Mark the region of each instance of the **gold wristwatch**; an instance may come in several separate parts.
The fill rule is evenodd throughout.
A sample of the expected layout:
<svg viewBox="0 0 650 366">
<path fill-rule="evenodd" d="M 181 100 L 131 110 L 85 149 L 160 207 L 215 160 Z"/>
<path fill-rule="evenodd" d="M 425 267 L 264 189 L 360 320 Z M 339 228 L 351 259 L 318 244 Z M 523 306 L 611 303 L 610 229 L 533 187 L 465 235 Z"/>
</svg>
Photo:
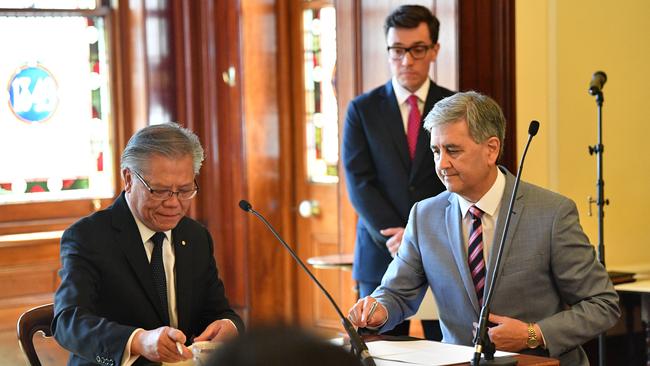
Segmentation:
<svg viewBox="0 0 650 366">
<path fill-rule="evenodd" d="M 533 323 L 528 323 L 528 332 L 527 347 L 531 349 L 537 348 L 539 346 L 539 342 Z"/>
</svg>

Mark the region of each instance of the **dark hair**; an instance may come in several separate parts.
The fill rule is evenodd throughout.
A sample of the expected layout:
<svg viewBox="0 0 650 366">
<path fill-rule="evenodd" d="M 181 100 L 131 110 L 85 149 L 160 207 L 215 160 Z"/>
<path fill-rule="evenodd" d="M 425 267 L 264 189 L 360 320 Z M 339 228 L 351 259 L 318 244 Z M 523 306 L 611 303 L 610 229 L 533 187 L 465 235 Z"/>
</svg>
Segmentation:
<svg viewBox="0 0 650 366">
<path fill-rule="evenodd" d="M 236 338 L 226 342 L 217 348 L 207 364 L 209 366 L 277 366 L 296 365 L 327 366 L 331 365 L 342 366 L 361 366 L 360 360 L 342 347 L 335 345 L 300 328 L 279 326 L 257 328 L 242 334 Z"/>
<path fill-rule="evenodd" d="M 440 24 L 438 20 L 431 12 L 428 8 L 418 5 L 402 5 L 396 9 L 386 18 L 384 26 L 385 35 L 387 35 L 389 28 L 405 28 L 409 29 L 416 28 L 423 22 L 427 25 L 432 43 L 435 44 L 438 42 L 438 37 Z"/>
</svg>

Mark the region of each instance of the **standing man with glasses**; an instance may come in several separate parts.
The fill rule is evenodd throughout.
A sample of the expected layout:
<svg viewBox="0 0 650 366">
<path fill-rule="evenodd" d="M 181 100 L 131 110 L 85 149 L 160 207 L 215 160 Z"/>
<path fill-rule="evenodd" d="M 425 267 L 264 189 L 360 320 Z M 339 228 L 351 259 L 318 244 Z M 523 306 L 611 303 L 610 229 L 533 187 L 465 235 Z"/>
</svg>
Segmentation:
<svg viewBox="0 0 650 366">
<path fill-rule="evenodd" d="M 422 127 L 422 119 L 433 107 L 435 103 L 454 92 L 437 85 L 429 78 L 430 65 L 436 60 L 440 47 L 438 42 L 439 22 L 429 9 L 416 5 L 405 5 L 399 7 L 386 18 L 384 28 L 387 45 L 387 57 L 392 77 L 386 84 L 356 98 L 349 104 L 344 130 L 342 151 L 348 192 L 352 203 L 359 217 L 355 247 L 353 277 L 358 282 L 360 298 L 365 297 L 374 291 L 399 247 L 410 210 L 415 202 L 437 195 L 445 189 L 435 173 L 433 155 L 428 146 L 428 137 Z M 433 321 L 422 322 L 426 338 L 439 339 L 440 327 Z M 387 334 L 407 336 L 410 324 L 406 321 Z"/>
<path fill-rule="evenodd" d="M 212 238 L 204 226 L 185 216 L 199 188 L 195 178 L 199 172 L 204 156 L 198 137 L 190 131 L 174 123 L 144 127 L 130 139 L 121 157 L 121 167 L 124 190 L 111 206 L 80 220 L 65 231 L 61 240 L 61 283 L 55 295 L 54 319 L 52 327 L 56 341 L 71 352 L 68 365 L 143 365 L 178 362 L 193 357 L 187 346 L 194 341 L 223 340 L 234 336 L 243 330 L 243 321 L 230 307 L 215 264 Z"/>
</svg>

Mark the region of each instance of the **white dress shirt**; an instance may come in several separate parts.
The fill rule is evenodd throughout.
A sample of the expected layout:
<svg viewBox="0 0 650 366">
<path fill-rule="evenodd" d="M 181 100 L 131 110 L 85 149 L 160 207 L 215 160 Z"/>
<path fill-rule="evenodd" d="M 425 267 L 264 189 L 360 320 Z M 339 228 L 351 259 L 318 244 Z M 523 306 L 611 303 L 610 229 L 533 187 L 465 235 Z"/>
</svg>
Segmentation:
<svg viewBox="0 0 650 366">
<path fill-rule="evenodd" d="M 421 114 L 424 108 L 424 104 L 426 100 L 431 81 L 428 77 L 423 85 L 414 93 L 412 93 L 406 89 L 400 85 L 395 77 L 393 77 L 391 82 L 396 96 L 402 118 L 405 134 L 408 132 L 408 118 L 411 107 L 407 100 L 411 94 L 418 96 L 418 107 Z"/>
<path fill-rule="evenodd" d="M 177 328 L 178 324 L 177 308 L 176 303 L 175 289 L 176 285 L 175 280 L 175 257 L 174 250 L 172 245 L 171 230 L 164 232 L 165 236 L 162 250 L 167 288 L 168 305 L 169 307 L 168 311 L 171 328 Z M 148 260 L 150 263 L 154 245 L 151 239 L 155 232 L 149 228 L 134 215 L 133 215 L 139 231 Z M 130 351 L 132 342 L 135 334 L 139 331 L 144 329 L 138 328 L 132 333 L 127 342 L 121 362 L 121 366 L 129 366 L 133 364 L 139 356 L 131 355 Z"/>
<path fill-rule="evenodd" d="M 489 253 L 489 249 L 493 243 L 494 233 L 495 228 L 498 218 L 498 214 L 502 197 L 505 189 L 505 176 L 496 166 L 497 172 L 497 177 L 491 188 L 476 202 L 471 202 L 459 195 L 456 195 L 458 199 L 462 219 L 463 239 L 466 250 L 469 244 L 469 234 L 471 229 L 472 221 L 468 212 L 470 207 L 474 205 L 483 211 L 484 215 L 481 218 L 483 242 L 483 252 L 487 267 Z"/>
</svg>

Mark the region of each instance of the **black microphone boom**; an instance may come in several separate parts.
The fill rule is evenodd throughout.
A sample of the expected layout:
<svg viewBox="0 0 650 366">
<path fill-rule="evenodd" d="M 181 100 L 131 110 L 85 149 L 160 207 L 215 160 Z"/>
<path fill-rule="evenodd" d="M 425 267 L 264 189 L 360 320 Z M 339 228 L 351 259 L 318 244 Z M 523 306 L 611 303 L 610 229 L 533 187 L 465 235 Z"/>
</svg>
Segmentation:
<svg viewBox="0 0 650 366">
<path fill-rule="evenodd" d="M 239 207 L 243 210 L 251 213 L 258 217 L 273 234 L 280 243 L 284 246 L 299 265 L 320 289 L 330 302 L 340 317 L 343 326 L 350 339 L 350 343 L 353 351 L 359 358 L 363 366 L 376 366 L 365 343 L 345 316 L 329 293 L 320 282 L 307 267 L 291 247 L 283 240 L 279 234 L 267 220 L 263 216 L 253 209 L 251 204 L 245 200 L 240 200 Z"/>
<path fill-rule="evenodd" d="M 602 71 L 596 71 L 593 75 L 590 83 L 589 92 L 592 96 L 599 94 L 602 90 L 607 80 L 607 75 Z"/>
<path fill-rule="evenodd" d="M 495 265 L 492 271 L 492 277 L 490 283 L 489 290 L 485 298 L 479 317 L 479 322 L 474 340 L 475 349 L 474 356 L 472 360 L 472 366 L 476 366 L 483 364 L 516 365 L 517 361 L 509 357 L 503 357 L 498 360 L 494 359 L 495 348 L 487 333 L 487 325 L 490 312 L 490 304 L 494 289 L 496 285 L 497 275 L 501 260 L 504 245 L 513 211 L 514 203 L 520 181 L 526 155 L 532 139 L 537 133 L 539 129 L 539 122 L 534 120 L 530 123 L 528 131 L 529 135 L 519 164 L 519 168 L 516 177 L 505 220 L 503 233 L 499 245 Z M 481 353 L 485 353 L 485 362 L 481 363 Z"/>
</svg>

